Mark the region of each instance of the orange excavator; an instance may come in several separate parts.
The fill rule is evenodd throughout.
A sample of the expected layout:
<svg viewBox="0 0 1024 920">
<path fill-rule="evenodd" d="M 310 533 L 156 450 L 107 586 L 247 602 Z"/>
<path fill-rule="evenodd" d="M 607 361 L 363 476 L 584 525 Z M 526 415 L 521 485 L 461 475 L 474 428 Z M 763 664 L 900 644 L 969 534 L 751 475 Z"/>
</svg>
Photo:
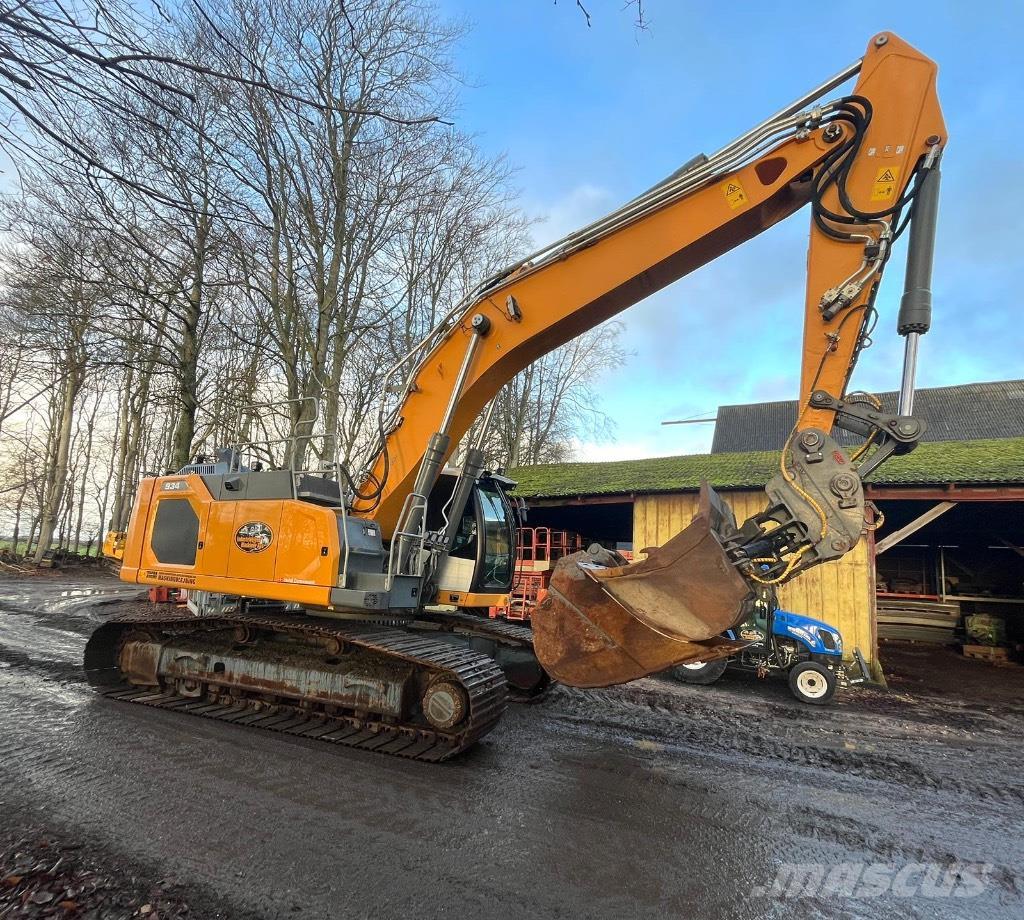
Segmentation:
<svg viewBox="0 0 1024 920">
<path fill-rule="evenodd" d="M 124 542 L 120 577 L 128 582 L 188 589 L 190 609 L 134 613 L 101 625 L 86 645 L 85 667 L 91 683 L 109 697 L 424 760 L 443 760 L 467 748 L 494 726 L 509 700 L 540 694 L 551 679 L 582 687 L 618 684 L 688 661 L 728 656 L 737 648 L 720 635 L 743 620 L 758 592 L 851 551 L 866 528 L 862 478 L 890 456 L 912 450 L 925 428 L 912 414 L 918 339 L 929 329 L 940 155 L 948 139 L 936 94 L 936 64 L 891 33 L 873 37 L 864 57 L 709 157 L 701 155 L 626 205 L 483 282 L 390 370 L 382 387 L 375 441 L 361 465 L 344 465 L 321 452 L 310 470 L 311 434 L 290 438 L 286 462 L 268 470 L 253 458 L 268 455 L 269 445 L 240 441 L 171 475 L 142 479 Z M 504 601 L 512 582 L 517 511 L 510 480 L 484 470 L 483 439 L 499 389 L 534 360 L 808 205 L 811 216 L 799 418 L 766 491 L 766 509 L 738 526 L 726 505 L 705 485 L 697 517 L 686 529 L 633 564 L 601 553 L 577 553 L 560 561 L 530 629 L 487 619 L 486 608 Z M 909 227 L 906 283 L 896 328 L 906 341 L 899 412 L 890 416 L 868 395 L 848 392 L 851 373 L 876 324 L 875 298 L 893 245 Z M 836 427 L 864 437 L 857 451 L 843 450 L 832 437 Z M 458 469 L 445 464 L 470 430 L 474 433 Z M 856 76 L 852 94 L 826 98 Z"/>
</svg>

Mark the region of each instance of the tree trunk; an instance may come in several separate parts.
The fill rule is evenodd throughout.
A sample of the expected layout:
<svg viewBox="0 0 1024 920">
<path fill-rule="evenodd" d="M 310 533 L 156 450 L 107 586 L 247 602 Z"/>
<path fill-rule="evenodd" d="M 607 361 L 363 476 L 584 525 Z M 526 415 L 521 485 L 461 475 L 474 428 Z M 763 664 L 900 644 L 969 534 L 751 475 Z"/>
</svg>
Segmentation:
<svg viewBox="0 0 1024 920">
<path fill-rule="evenodd" d="M 16 505 L 12 538 L 12 551 L 17 557 L 20 538 L 20 527 L 25 490 L 23 491 Z"/>
<path fill-rule="evenodd" d="M 25 556 L 26 558 L 30 556 L 32 552 L 32 547 L 36 545 L 36 537 L 37 537 L 40 520 L 39 515 L 35 515 L 32 521 L 29 531 L 28 541 L 26 547 Z"/>
<path fill-rule="evenodd" d="M 69 455 L 74 414 L 74 405 L 84 377 L 84 369 L 80 366 L 68 368 L 64 384 L 58 427 L 58 432 L 52 472 L 48 480 L 41 513 L 39 537 L 33 560 L 37 564 L 41 562 L 52 541 L 66 486 Z"/>
<path fill-rule="evenodd" d="M 190 463 L 198 400 L 197 396 L 198 374 L 198 325 L 200 316 L 198 303 L 191 298 L 185 311 L 186 321 L 184 325 L 180 355 L 178 389 L 178 413 L 170 451 L 169 467 L 175 471 Z"/>
<path fill-rule="evenodd" d="M 181 347 L 179 359 L 178 400 L 178 415 L 171 448 L 170 469 L 177 470 L 187 465 L 191 461 L 198 401 L 198 366 L 200 351 L 199 332 L 204 295 L 206 251 L 209 233 L 208 220 L 204 215 L 197 226 L 194 249 L 195 265 L 191 287 L 185 305 Z"/>
<path fill-rule="evenodd" d="M 121 510 L 127 490 L 126 478 L 128 458 L 128 443 L 130 423 L 131 401 L 130 395 L 133 382 L 133 368 L 128 366 L 118 409 L 118 429 L 115 449 L 114 472 L 112 480 L 114 484 L 114 502 L 111 512 L 109 527 L 116 530 L 120 528 Z"/>
<path fill-rule="evenodd" d="M 74 550 L 77 554 L 80 546 L 84 515 L 84 510 L 87 487 L 87 473 L 91 466 L 94 436 L 98 411 L 101 399 L 96 398 L 89 419 L 88 431 L 82 464 L 82 471 L 80 482 L 74 531 Z"/>
</svg>

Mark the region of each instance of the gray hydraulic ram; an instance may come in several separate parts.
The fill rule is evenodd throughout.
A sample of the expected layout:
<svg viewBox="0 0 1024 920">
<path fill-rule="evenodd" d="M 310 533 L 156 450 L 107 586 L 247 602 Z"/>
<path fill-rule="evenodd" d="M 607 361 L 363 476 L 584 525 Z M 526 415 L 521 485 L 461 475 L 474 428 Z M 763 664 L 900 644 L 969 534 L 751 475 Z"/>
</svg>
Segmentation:
<svg viewBox="0 0 1024 920">
<path fill-rule="evenodd" d="M 899 416 L 910 416 L 913 409 L 917 359 L 920 336 L 928 332 L 931 324 L 932 296 L 931 285 L 941 176 L 939 167 L 940 149 L 936 144 L 931 150 L 923 166 L 919 185 L 916 191 L 910 228 L 904 292 L 898 317 L 897 332 L 905 338 L 905 352 L 898 407 Z"/>
</svg>

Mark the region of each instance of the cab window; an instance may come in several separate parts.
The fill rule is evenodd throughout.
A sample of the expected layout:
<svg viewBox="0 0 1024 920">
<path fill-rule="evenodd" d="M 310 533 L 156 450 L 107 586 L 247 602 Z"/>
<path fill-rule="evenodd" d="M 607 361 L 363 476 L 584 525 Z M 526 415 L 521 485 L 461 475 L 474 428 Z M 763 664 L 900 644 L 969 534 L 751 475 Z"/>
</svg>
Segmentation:
<svg viewBox="0 0 1024 920">
<path fill-rule="evenodd" d="M 480 504 L 485 541 L 483 557 L 483 570 L 480 574 L 478 586 L 481 590 L 490 589 L 500 589 L 507 590 L 511 583 L 513 570 L 513 548 L 511 538 L 511 523 L 506 505 L 499 491 L 493 488 L 481 487 L 477 493 Z"/>
</svg>

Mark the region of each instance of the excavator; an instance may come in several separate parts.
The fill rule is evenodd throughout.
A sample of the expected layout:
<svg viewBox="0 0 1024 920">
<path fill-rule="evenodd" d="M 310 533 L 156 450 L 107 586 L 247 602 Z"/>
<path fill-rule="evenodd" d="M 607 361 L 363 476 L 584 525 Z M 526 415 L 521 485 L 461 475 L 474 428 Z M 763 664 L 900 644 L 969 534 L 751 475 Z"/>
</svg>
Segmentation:
<svg viewBox="0 0 1024 920">
<path fill-rule="evenodd" d="M 389 370 L 381 392 L 373 441 L 359 466 L 322 457 L 309 470 L 293 439 L 281 468 L 263 468 L 253 442 L 239 441 L 174 473 L 142 479 L 121 549 L 121 580 L 188 590 L 190 608 L 137 610 L 99 626 L 87 643 L 84 668 L 92 685 L 109 698 L 426 761 L 442 761 L 467 749 L 494 727 L 509 701 L 536 698 L 553 680 L 582 688 L 620 684 L 685 663 L 731 656 L 741 644 L 722 635 L 744 620 L 759 593 L 851 551 L 868 527 L 862 479 L 890 457 L 913 450 L 925 428 L 912 414 L 919 339 L 931 326 L 931 279 L 942 151 L 947 141 L 932 61 L 890 32 L 873 36 L 863 57 L 710 156 L 701 155 L 620 208 L 482 282 Z M 766 490 L 766 509 L 741 524 L 705 483 L 698 514 L 684 530 L 631 565 L 597 549 L 561 559 L 530 629 L 480 615 L 510 591 L 519 511 L 511 479 L 485 470 L 483 445 L 497 393 L 534 360 L 809 205 L 811 215 L 798 419 Z M 905 342 L 899 409 L 890 416 L 871 395 L 848 391 L 853 368 L 876 328 L 875 302 L 886 265 L 903 231 L 908 231 L 906 280 L 896 328 Z M 839 447 L 836 428 L 864 438 L 856 451 Z M 826 98 L 856 76 L 852 94 Z M 763 308 L 750 304 L 752 320 L 765 323 Z M 446 466 L 464 440 L 461 464 Z"/>
</svg>

